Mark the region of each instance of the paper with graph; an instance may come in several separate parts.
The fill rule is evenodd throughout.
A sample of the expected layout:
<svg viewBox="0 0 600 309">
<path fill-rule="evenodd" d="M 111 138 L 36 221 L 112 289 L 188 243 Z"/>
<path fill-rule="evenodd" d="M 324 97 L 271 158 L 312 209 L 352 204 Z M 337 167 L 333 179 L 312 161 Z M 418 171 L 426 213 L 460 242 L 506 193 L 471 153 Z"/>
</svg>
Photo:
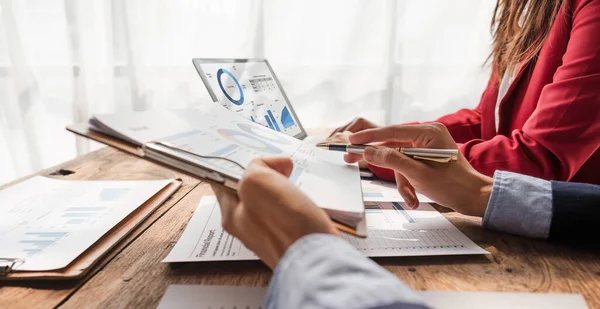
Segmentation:
<svg viewBox="0 0 600 309">
<path fill-rule="evenodd" d="M 373 257 L 448 255 L 488 254 L 489 253 L 478 246 L 455 227 L 437 211 L 428 204 L 422 203 L 418 210 L 405 210 L 401 203 L 392 203 L 372 202 L 366 204 L 366 219 L 368 227 L 368 238 L 359 238 L 344 233 L 342 237 L 368 256 Z M 204 196 L 182 235 L 172 250 L 163 262 L 225 261 L 230 260 L 257 260 L 257 256 L 240 242 L 222 229 L 220 209 L 215 196 Z"/>
<path fill-rule="evenodd" d="M 293 183 L 319 206 L 325 209 L 333 219 L 353 229 L 360 230 L 364 214 L 359 171 L 357 166 L 346 164 L 340 157 L 333 161 L 331 154 L 280 132 L 272 130 L 232 113 L 221 106 L 212 104 L 194 109 L 121 113 L 95 116 L 90 122 L 94 129 L 117 138 L 129 141 L 135 145 L 144 147 L 144 156 L 191 173 L 199 177 L 217 181 L 220 176 L 227 177 L 237 182 L 243 174 L 243 169 L 255 158 L 273 156 L 287 156 L 293 160 L 294 168 L 288 180 Z"/>
<path fill-rule="evenodd" d="M 158 192 L 169 184 L 171 180 L 133 181 L 81 181 L 59 180 L 37 176 L 0 191 L 0 258 L 23 259 L 12 268 L 21 271 L 44 271 L 64 268 L 111 229 Z"/>
</svg>

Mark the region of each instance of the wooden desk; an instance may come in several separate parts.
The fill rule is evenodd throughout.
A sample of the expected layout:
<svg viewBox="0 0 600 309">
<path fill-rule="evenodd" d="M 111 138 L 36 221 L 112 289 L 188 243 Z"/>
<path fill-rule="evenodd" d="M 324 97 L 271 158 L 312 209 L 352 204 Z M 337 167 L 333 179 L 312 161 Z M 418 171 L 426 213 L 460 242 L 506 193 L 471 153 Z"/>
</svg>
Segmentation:
<svg viewBox="0 0 600 309">
<path fill-rule="evenodd" d="M 174 265 L 160 263 L 179 238 L 201 197 L 212 193 L 208 185 L 188 176 L 110 148 L 104 148 L 39 173 L 46 176 L 62 179 L 150 179 L 183 178 L 183 186 L 133 235 L 96 269 L 93 275 L 77 282 L 51 282 L 23 285 L 0 283 L 0 308 L 154 308 L 169 284 L 200 284 L 266 286 L 270 277 L 270 271 L 259 262 L 225 263 L 193 263 Z M 445 213 L 446 217 L 475 242 L 493 253 L 488 256 L 421 257 L 381 259 L 377 261 L 412 287 L 419 290 L 555 292 L 583 294 L 590 308 L 600 308 L 600 254 L 576 249 L 565 246 L 521 238 L 483 230 L 480 226 L 480 220 L 452 213 Z M 55 173 L 59 169 L 75 172 L 65 176 Z"/>
</svg>

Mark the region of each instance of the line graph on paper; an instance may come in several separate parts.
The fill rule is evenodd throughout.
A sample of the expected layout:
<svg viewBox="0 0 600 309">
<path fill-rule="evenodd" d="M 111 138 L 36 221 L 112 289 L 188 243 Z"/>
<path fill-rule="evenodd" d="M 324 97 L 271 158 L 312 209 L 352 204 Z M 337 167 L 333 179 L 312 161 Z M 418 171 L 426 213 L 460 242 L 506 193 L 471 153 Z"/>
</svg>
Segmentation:
<svg viewBox="0 0 600 309">
<path fill-rule="evenodd" d="M 400 256 L 437 255 L 482 254 L 488 253 L 468 238 L 430 205 L 423 202 L 417 210 L 410 210 L 402 203 L 371 202 L 365 203 L 366 217 L 368 228 L 368 238 L 359 238 L 346 234 L 341 236 L 360 251 L 371 257 Z"/>
</svg>

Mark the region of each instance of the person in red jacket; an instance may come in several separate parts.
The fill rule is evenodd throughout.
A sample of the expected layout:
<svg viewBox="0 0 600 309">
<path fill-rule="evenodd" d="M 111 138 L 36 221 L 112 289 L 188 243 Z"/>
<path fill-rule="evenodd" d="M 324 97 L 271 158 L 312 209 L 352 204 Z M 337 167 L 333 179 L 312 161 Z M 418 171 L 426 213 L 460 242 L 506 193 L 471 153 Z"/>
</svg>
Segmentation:
<svg viewBox="0 0 600 309">
<path fill-rule="evenodd" d="M 498 169 L 525 174 L 549 180 L 559 180 L 600 184 L 600 0 L 498 0 L 492 23 L 494 42 L 491 56 L 492 74 L 476 109 L 463 109 L 435 120 L 446 126 L 470 164 L 483 174 L 490 176 Z M 356 132 L 376 126 L 369 121 L 359 118 L 335 130 L 333 134 L 347 131 Z M 394 177 L 392 172 L 370 166 L 373 172 L 381 178 L 390 180 Z"/>
</svg>

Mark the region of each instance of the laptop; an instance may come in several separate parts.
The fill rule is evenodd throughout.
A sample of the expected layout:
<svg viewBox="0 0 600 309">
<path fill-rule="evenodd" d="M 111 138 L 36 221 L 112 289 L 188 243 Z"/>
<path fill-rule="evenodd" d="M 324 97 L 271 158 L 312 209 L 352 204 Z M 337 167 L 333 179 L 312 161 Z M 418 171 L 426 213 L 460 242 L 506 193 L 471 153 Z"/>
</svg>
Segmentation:
<svg viewBox="0 0 600 309">
<path fill-rule="evenodd" d="M 197 58 L 192 60 L 196 69 L 214 102 L 218 102 L 228 109 L 256 123 L 312 144 L 316 144 L 323 141 L 323 137 L 308 136 L 283 89 L 267 59 L 217 59 Z"/>
</svg>

